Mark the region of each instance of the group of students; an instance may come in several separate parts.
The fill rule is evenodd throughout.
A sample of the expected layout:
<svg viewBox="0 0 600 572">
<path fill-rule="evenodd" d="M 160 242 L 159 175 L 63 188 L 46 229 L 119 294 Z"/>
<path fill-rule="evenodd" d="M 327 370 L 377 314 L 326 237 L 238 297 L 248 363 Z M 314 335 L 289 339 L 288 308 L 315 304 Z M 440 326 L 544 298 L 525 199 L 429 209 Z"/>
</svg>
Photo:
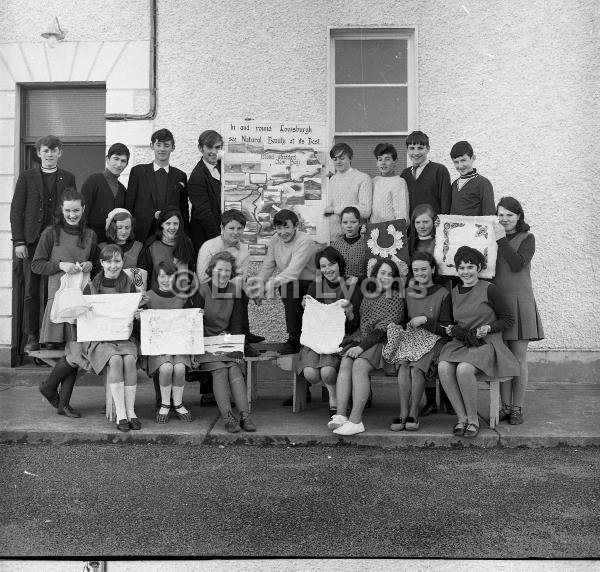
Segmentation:
<svg viewBox="0 0 600 572">
<path fill-rule="evenodd" d="M 240 241 L 247 221 L 239 210 L 221 212 L 220 157 L 223 139 L 215 130 L 201 133 L 198 147 L 203 156 L 189 177 L 168 163 L 175 144 L 172 134 L 166 128 L 152 134 L 153 163 L 132 167 L 127 190 L 117 179 L 129 161 L 129 149 L 119 142 L 108 149 L 105 172 L 89 176 L 78 193 L 73 176 L 57 167 L 62 143 L 52 135 L 39 140 L 36 149 L 42 164 L 20 175 L 10 211 L 16 257 L 24 261 L 26 350 L 65 345 L 65 354 L 39 389 L 61 415 L 80 417 L 69 403 L 78 370 L 106 373 L 116 410 L 119 431 L 139 430 L 142 425 L 134 410 L 138 364 L 155 379 L 157 423 L 167 423 L 172 413 L 188 423 L 193 418 L 182 402 L 187 369 L 193 366 L 212 377 L 214 395 L 228 432 L 257 430 L 248 412 L 243 369 L 239 356 L 139 356 L 135 327 L 130 340 L 76 343 L 76 326 L 50 321 L 53 299 L 64 274 L 90 273 L 92 277 L 83 293 L 104 294 L 135 292 L 137 287 L 124 269 L 141 268 L 148 272 L 147 287 L 139 307 L 153 309 L 203 308 L 205 336 L 227 332 L 246 335 L 245 356 L 258 354 L 250 344 L 265 339 L 249 332 L 248 300 L 258 303 L 276 288 L 280 292 L 289 340 L 278 350 L 283 354 L 299 353 L 298 370 L 309 383 L 323 382 L 329 390 L 329 427 L 342 436 L 364 432 L 362 413 L 371 396 L 369 376 L 372 370 L 389 366 L 383 356 L 389 324 L 426 329 L 441 338 L 416 360 L 402 362 L 398 370 L 400 410 L 390 429 L 418 430 L 420 419 L 435 408 L 435 388 L 426 387 L 438 362 L 440 380 L 458 420 L 453 432 L 470 438 L 477 434 L 476 373 L 513 376 L 513 382 L 502 384 L 502 418 L 519 424 L 527 379 L 526 349 L 529 341 L 544 338 L 532 291 L 529 267 L 536 246 L 517 199 L 506 197 L 495 207 L 491 183 L 473 169 L 474 153 L 468 142 L 458 142 L 450 153 L 461 177 L 451 185 L 447 168 L 428 160 L 429 140 L 425 134 L 415 131 L 405 140 L 412 166 L 396 176 L 397 150 L 390 144 L 379 144 L 374 152 L 381 175 L 373 180 L 351 167 L 352 149 L 342 142 L 330 150 L 336 172 L 331 176 L 325 215 L 330 223 L 331 245 L 321 250 L 299 227 L 298 215 L 290 209 L 279 210 L 272 219 L 275 232 L 257 276 L 249 276 L 249 247 Z M 480 252 L 463 246 L 454 258 L 461 283 L 450 290 L 436 278 L 432 253 L 437 213 L 476 215 L 497 213 L 500 222 L 495 227 L 499 250 L 495 284 L 477 279 L 485 262 Z M 366 240 L 360 229 L 365 221 L 377 222 L 409 218 L 411 269 L 415 291 L 404 294 L 398 266 L 384 260 L 373 266 L 367 290 L 357 286 L 367 277 Z M 320 355 L 299 344 L 305 295 L 327 303 L 343 300 L 347 333 L 340 355 Z M 40 328 L 34 305 L 40 275 L 48 275 L 48 300 Z M 231 395 L 240 416 L 232 414 Z M 421 403 L 425 389 L 427 404 Z"/>
</svg>

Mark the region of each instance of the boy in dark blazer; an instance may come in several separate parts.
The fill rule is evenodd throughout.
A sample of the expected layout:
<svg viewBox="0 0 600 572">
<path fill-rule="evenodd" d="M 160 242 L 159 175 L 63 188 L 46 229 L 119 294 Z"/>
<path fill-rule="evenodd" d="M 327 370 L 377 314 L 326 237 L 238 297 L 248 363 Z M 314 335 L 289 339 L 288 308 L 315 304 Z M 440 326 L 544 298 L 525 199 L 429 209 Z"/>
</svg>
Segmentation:
<svg viewBox="0 0 600 572">
<path fill-rule="evenodd" d="M 190 221 L 190 234 L 196 255 L 205 241 L 220 235 L 221 205 L 221 184 L 220 173 L 221 167 L 220 154 L 223 148 L 223 138 L 219 133 L 213 130 L 205 130 L 198 138 L 198 148 L 202 154 L 201 160 L 197 163 L 188 180 L 188 195 L 192 206 Z"/>
<path fill-rule="evenodd" d="M 127 166 L 130 155 L 129 149 L 123 143 L 114 143 L 108 150 L 106 158 L 106 167 L 103 172 L 90 175 L 83 184 L 81 192 L 85 200 L 87 219 L 87 224 L 97 235 L 98 243 L 106 241 L 105 226 L 107 216 L 109 212 L 116 208 L 125 208 L 126 188 L 119 182 L 118 178 Z"/>
<path fill-rule="evenodd" d="M 62 193 L 67 188 L 76 186 L 74 174 L 58 168 L 58 161 L 62 153 L 62 142 L 56 136 L 48 135 L 38 140 L 35 146 L 37 155 L 40 159 L 40 165 L 24 171 L 19 175 L 11 204 L 10 215 L 12 238 L 16 258 L 22 261 L 23 276 L 25 293 L 24 300 L 24 308 L 23 331 L 27 336 L 25 351 L 39 350 L 40 275 L 31 272 L 31 261 L 43 229 L 52 223 L 54 211 Z"/>
<path fill-rule="evenodd" d="M 170 165 L 170 156 L 176 147 L 172 132 L 166 129 L 160 129 L 152 134 L 150 146 L 154 153 L 154 161 L 148 164 L 142 164 L 134 166 L 130 173 L 126 196 L 126 209 L 131 212 L 135 220 L 135 234 L 138 241 L 144 243 L 155 228 L 156 214 L 162 210 L 168 205 L 175 205 L 179 207 L 183 218 L 185 232 L 188 233 L 189 221 L 189 211 L 187 189 L 187 175 L 182 171 Z"/>
</svg>

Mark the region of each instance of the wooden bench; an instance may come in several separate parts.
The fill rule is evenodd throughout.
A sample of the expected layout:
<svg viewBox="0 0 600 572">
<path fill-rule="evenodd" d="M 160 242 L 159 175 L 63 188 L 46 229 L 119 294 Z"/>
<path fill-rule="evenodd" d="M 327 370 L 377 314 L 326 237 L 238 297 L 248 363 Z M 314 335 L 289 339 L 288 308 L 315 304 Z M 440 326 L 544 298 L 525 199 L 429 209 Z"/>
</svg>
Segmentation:
<svg viewBox="0 0 600 572">
<path fill-rule="evenodd" d="M 489 421 L 489 425 L 492 429 L 499 423 L 500 397 L 500 384 L 512 380 L 512 377 L 506 377 L 494 378 L 482 374 L 477 376 L 478 382 L 483 382 L 489 385 L 490 398 Z"/>
</svg>

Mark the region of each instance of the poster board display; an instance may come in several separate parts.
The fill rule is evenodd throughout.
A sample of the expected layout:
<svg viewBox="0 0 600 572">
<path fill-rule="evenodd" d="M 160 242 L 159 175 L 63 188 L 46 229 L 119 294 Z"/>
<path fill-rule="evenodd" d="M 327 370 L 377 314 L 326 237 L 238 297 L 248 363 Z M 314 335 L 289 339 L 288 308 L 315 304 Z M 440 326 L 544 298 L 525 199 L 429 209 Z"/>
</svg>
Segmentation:
<svg viewBox="0 0 600 572">
<path fill-rule="evenodd" d="M 242 211 L 247 219 L 242 241 L 248 244 L 251 255 L 261 257 L 266 253 L 268 242 L 275 233 L 271 220 L 276 212 L 282 209 L 292 209 L 299 217 L 300 229 L 313 237 L 316 242 L 325 243 L 329 240 L 328 229 L 323 212 L 325 207 L 327 188 L 326 165 L 328 149 L 326 124 L 321 123 L 245 120 L 230 120 L 223 123 L 224 155 L 222 161 L 222 210 L 234 208 Z"/>
<path fill-rule="evenodd" d="M 497 254 L 497 246 L 493 223 L 498 220 L 496 216 L 473 216 L 451 215 L 439 215 L 436 224 L 436 231 L 434 255 L 437 264 L 438 274 L 444 276 L 458 276 L 454 263 L 454 255 L 460 246 L 469 246 L 481 252 L 486 260 L 486 266 L 479 274 L 480 278 L 492 279 L 495 275 L 495 269 Z"/>
</svg>

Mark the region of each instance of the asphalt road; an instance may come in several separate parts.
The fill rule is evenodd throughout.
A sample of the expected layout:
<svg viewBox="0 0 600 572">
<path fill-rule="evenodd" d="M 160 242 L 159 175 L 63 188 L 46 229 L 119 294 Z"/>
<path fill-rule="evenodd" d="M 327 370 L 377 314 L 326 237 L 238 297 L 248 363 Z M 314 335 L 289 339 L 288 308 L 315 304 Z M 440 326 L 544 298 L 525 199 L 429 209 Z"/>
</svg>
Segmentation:
<svg viewBox="0 0 600 572">
<path fill-rule="evenodd" d="M 0 557 L 121 556 L 364 557 L 493 558 L 592 558 L 600 556 L 600 449 L 433 449 L 391 450 L 351 447 L 244 447 L 82 444 L 57 446 L 33 445 L 1 445 Z"/>
</svg>

